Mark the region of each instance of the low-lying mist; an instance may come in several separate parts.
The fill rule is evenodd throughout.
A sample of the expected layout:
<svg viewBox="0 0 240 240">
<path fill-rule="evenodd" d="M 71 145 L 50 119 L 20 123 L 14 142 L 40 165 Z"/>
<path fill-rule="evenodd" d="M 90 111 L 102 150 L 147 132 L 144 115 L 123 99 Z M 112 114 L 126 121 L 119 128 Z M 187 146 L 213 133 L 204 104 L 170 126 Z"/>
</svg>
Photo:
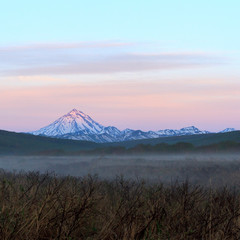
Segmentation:
<svg viewBox="0 0 240 240">
<path fill-rule="evenodd" d="M 61 176 L 68 175 L 80 177 L 90 174 L 92 175 L 97 174 L 102 179 L 114 179 L 117 175 L 129 179 L 143 179 L 148 183 L 160 182 L 168 184 L 177 180 L 184 181 L 187 179 L 192 183 L 207 186 L 236 186 L 240 185 L 240 155 L 236 154 L 183 154 L 171 155 L 143 155 L 119 156 L 115 155 L 97 156 L 53 157 L 33 156 L 0 156 L 0 168 L 9 171 L 39 171 L 40 173 L 53 172 Z"/>
</svg>

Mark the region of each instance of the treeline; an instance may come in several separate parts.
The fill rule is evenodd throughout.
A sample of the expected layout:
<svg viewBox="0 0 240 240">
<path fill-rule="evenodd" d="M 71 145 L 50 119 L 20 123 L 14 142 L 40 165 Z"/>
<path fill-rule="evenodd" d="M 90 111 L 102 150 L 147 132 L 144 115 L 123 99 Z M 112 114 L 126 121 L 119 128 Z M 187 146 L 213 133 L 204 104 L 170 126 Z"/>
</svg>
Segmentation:
<svg viewBox="0 0 240 240">
<path fill-rule="evenodd" d="M 114 146 L 102 148 L 98 148 L 93 150 L 85 151 L 81 151 L 81 153 L 90 154 L 100 154 L 98 153 L 107 154 L 126 154 L 149 153 L 187 153 L 196 152 L 203 153 L 210 152 L 214 153 L 223 152 L 240 152 L 240 143 L 231 141 L 224 141 L 226 142 L 222 142 L 215 144 L 199 146 L 195 146 L 191 143 L 181 142 L 173 144 L 161 143 L 155 145 L 145 144 L 140 144 L 136 146 L 129 148 L 124 147 L 120 146 Z"/>
<path fill-rule="evenodd" d="M 43 155 L 47 156 L 53 155 L 57 156 L 66 155 L 81 155 L 104 154 L 133 154 L 156 153 L 161 154 L 161 153 L 165 154 L 178 153 L 219 153 L 223 152 L 228 153 L 236 153 L 240 152 L 240 143 L 232 141 L 225 141 L 214 144 L 197 146 L 196 146 L 191 143 L 184 142 L 180 142 L 173 144 L 164 143 L 160 143 L 155 145 L 147 144 L 139 144 L 135 146 L 130 148 L 122 146 L 110 146 L 100 147 L 88 150 L 72 151 L 60 149 L 48 149 L 50 150 L 32 152 L 32 153 L 28 155 Z"/>
</svg>

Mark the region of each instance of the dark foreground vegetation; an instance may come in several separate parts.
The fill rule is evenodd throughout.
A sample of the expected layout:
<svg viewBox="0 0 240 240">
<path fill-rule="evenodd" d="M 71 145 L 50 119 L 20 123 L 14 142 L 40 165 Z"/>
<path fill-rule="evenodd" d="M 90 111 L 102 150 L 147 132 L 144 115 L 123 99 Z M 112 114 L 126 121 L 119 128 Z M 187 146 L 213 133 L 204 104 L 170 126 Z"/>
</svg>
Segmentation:
<svg viewBox="0 0 240 240">
<path fill-rule="evenodd" d="M 40 174 L 35 172 L 25 173 L 8 173 L 1 171 L 0 176 L 0 239 L 97 239 L 101 240 L 122 239 L 130 240 L 139 239 L 174 239 L 178 240 L 195 239 L 240 239 L 240 194 L 239 189 L 230 189 L 224 188 L 220 189 L 206 188 L 184 182 L 175 182 L 169 185 L 155 184 L 146 184 L 141 181 L 131 181 L 118 177 L 114 180 L 100 180 L 96 177 L 89 176 L 84 178 L 66 177 L 57 177 L 52 174 Z"/>
</svg>

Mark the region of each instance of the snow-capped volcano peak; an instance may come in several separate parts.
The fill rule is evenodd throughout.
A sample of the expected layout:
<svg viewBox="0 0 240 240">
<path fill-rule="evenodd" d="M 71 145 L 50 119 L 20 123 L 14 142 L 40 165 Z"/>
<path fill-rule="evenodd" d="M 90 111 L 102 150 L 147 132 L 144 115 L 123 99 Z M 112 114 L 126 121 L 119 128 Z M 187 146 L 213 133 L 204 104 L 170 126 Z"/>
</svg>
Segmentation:
<svg viewBox="0 0 240 240">
<path fill-rule="evenodd" d="M 61 117 L 51 124 L 37 131 L 31 133 L 38 135 L 54 136 L 58 136 L 70 133 L 82 132 L 85 134 L 97 134 L 101 132 L 104 128 L 105 127 L 95 121 L 89 116 L 81 111 L 77 110 L 78 109 L 74 109 L 65 115 Z"/>
<path fill-rule="evenodd" d="M 78 110 L 74 108 L 75 109 L 73 109 L 67 114 L 64 116 L 72 116 L 70 117 L 76 118 L 80 116 L 83 117 L 88 117 L 88 115 L 87 115 L 81 111 Z"/>
<path fill-rule="evenodd" d="M 76 109 L 74 109 L 72 110 L 61 118 L 65 118 L 68 119 L 66 118 L 76 119 L 74 120 L 79 119 L 85 120 L 87 119 L 91 121 L 93 121 L 90 116 L 84 113 L 83 112 Z"/>
</svg>

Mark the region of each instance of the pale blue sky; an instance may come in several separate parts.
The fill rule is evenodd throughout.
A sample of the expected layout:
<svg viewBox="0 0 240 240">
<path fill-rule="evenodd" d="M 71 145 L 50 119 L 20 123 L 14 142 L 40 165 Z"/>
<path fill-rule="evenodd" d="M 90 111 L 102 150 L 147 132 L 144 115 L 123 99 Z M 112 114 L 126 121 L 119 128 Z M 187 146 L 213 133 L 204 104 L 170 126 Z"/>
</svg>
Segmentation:
<svg viewBox="0 0 240 240">
<path fill-rule="evenodd" d="M 212 51 L 231 51 L 235 52 L 240 50 L 240 34 L 239 27 L 240 19 L 239 15 L 240 5 L 240 1 L 236 0 L 203 0 L 199 1 L 187 0 L 170 0 L 166 1 L 156 0 L 123 0 L 119 1 L 105 0 L 100 1 L 94 0 L 85 1 L 79 0 L 72 0 L 68 1 L 58 0 L 43 0 L 39 1 L 14 0 L 10 1 L 1 1 L 1 7 L 0 22 L 1 36 L 0 40 L 1 44 L 11 44 L 41 42 L 67 42 L 112 40 L 136 42 L 159 42 L 164 47 L 189 50 Z"/>
<path fill-rule="evenodd" d="M 36 130 L 73 108 L 77 108 L 90 115 L 98 121 L 106 125 L 115 125 L 122 129 L 129 127 L 147 130 L 155 130 L 167 128 L 179 128 L 191 125 L 204 129 L 216 131 L 228 127 L 240 128 L 240 30 L 240 0 L 203 0 L 199 1 L 187 0 L 130 0 L 126 1 L 94 0 L 83 1 L 79 0 L 43 0 L 39 1 L 13 0 L 1 2 L 0 15 L 0 101 L 5 103 L 0 105 L 0 129 L 23 131 Z M 143 111 L 146 115 L 142 116 Z"/>
</svg>

